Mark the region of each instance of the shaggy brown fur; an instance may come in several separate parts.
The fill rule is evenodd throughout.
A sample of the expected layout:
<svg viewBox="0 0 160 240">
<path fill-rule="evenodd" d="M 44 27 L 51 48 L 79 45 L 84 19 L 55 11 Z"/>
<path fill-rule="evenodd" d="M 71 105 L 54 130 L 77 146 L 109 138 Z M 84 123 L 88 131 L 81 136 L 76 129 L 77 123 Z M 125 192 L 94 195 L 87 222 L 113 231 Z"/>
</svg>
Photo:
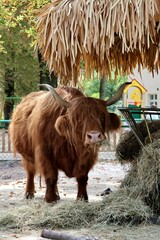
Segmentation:
<svg viewBox="0 0 160 240">
<path fill-rule="evenodd" d="M 82 198 L 88 200 L 87 190 L 86 189 L 88 177 L 88 173 L 97 160 L 98 149 L 96 143 L 89 144 L 88 142 L 91 138 L 90 134 L 98 133 L 99 140 L 97 142 L 104 140 L 107 134 L 111 131 L 118 129 L 120 126 L 120 121 L 117 115 L 109 113 L 106 108 L 105 101 L 97 99 L 86 97 L 78 90 L 74 88 L 63 87 L 56 90 L 61 97 L 70 103 L 70 107 L 68 108 L 60 106 L 58 102 L 55 100 L 50 92 L 43 91 L 31 93 L 23 99 L 21 103 L 17 107 L 13 115 L 9 130 L 15 152 L 18 152 L 22 155 L 24 168 L 26 169 L 27 175 L 26 198 L 30 198 L 34 196 L 34 176 L 38 173 L 44 176 L 46 184 L 46 191 L 45 200 L 48 202 L 52 202 L 58 200 L 57 191 L 58 170 L 64 171 L 67 176 L 76 178 L 78 185 L 77 199 Z"/>
</svg>

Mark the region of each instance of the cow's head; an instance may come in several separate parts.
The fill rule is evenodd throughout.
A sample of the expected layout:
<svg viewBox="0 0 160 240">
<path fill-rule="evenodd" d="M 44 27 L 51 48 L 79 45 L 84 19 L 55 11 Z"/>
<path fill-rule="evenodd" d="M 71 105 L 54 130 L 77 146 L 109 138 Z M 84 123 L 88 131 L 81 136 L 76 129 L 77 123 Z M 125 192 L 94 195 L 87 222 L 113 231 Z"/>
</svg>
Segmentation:
<svg viewBox="0 0 160 240">
<path fill-rule="evenodd" d="M 107 107 L 108 106 L 113 104 L 119 100 L 126 85 L 131 84 L 127 82 L 127 83 L 122 84 L 118 90 L 115 95 L 106 101 L 99 99 L 83 96 L 84 95 L 72 99 L 71 101 L 67 101 L 61 97 L 59 95 L 51 86 L 45 84 L 41 85 L 48 88 L 48 89 L 61 106 L 66 108 L 65 114 L 58 117 L 55 124 L 56 131 L 62 136 L 65 136 L 69 140 L 76 142 L 83 142 L 84 145 L 90 144 L 94 144 L 100 142 L 104 140 L 110 131 L 117 130 L 120 126 L 120 119 L 116 114 L 108 112 Z"/>
</svg>

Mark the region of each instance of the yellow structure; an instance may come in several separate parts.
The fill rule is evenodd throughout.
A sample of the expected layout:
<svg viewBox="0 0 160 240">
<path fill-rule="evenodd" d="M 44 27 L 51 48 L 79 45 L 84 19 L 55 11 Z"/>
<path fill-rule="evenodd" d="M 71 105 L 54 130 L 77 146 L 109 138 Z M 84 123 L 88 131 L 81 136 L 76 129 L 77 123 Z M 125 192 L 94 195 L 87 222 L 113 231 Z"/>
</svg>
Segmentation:
<svg viewBox="0 0 160 240">
<path fill-rule="evenodd" d="M 123 95 L 123 106 L 126 107 L 130 106 L 143 107 L 145 106 L 144 100 L 145 100 L 144 96 L 147 91 L 136 79 L 133 79 L 131 84 L 127 86 L 124 90 Z"/>
</svg>

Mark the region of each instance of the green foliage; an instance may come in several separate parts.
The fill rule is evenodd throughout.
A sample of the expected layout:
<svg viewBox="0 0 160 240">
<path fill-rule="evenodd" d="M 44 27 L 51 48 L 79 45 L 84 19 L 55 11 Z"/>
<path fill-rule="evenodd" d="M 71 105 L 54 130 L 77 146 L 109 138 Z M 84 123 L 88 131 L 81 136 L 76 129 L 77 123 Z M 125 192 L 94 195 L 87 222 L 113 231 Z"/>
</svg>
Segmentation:
<svg viewBox="0 0 160 240">
<path fill-rule="evenodd" d="M 26 37 L 24 33 L 18 31 L 18 29 L 12 28 L 14 29 L 7 30 L 3 32 L 3 36 L 2 39 L 4 43 L 3 44 L 5 51 L 0 54 L 0 68 L 3 73 L 3 77 L 8 69 L 14 72 L 14 76 L 15 88 L 16 91 L 15 94 L 21 95 L 25 94 L 31 90 L 34 82 L 37 86 L 38 77 L 39 73 L 38 60 L 34 57 L 33 52 L 33 48 L 29 46 L 27 40 L 26 42 Z M 19 91 L 22 86 L 22 88 L 20 92 Z M 3 78 L 2 81 L 4 81 Z M 28 86 L 27 88 L 25 87 Z M 25 91 L 22 90 L 24 89 Z"/>
<path fill-rule="evenodd" d="M 100 81 L 100 79 L 96 78 L 94 79 L 86 79 L 82 80 L 81 84 L 82 84 L 84 92 L 85 92 L 85 94 L 91 97 L 94 97 L 99 98 Z"/>
<path fill-rule="evenodd" d="M 36 0 L 30 1 L 20 0 L 1 0 L 0 11 L 0 74 L 0 86 L 3 87 L 4 83 L 5 75 L 8 70 L 13 72 L 13 78 L 15 90 L 15 95 L 21 96 L 25 95 L 31 91 L 37 89 L 37 84 L 39 81 L 39 64 L 36 53 L 34 48 L 36 40 L 36 33 L 35 29 L 36 21 L 35 10 L 41 7 L 45 4 L 49 3 L 52 1 L 44 0 Z"/>
<path fill-rule="evenodd" d="M 8 113 L 13 111 L 13 104 L 17 104 L 16 103 L 17 96 L 21 97 L 27 94 L 32 91 L 39 89 L 38 84 L 40 81 L 40 74 L 43 75 L 43 71 L 45 76 L 48 68 L 40 69 L 40 65 L 38 59 L 37 53 L 35 51 L 35 45 L 37 37 L 35 28 L 36 26 L 36 18 L 35 11 L 41 7 L 45 4 L 52 2 L 48 0 L 34 0 L 30 1 L 20 0 L 1 0 L 0 9 L 0 94 L 0 105 L 1 107 L 0 112 L 2 112 L 4 107 L 4 115 L 9 117 Z M 5 104 L 3 103 L 5 98 Z M 10 110 L 8 109 L 10 104 Z M 10 96 L 12 98 L 9 100 Z"/>
<path fill-rule="evenodd" d="M 81 80 L 81 83 L 83 87 L 83 89 L 86 95 L 97 98 L 100 98 L 100 80 L 99 76 L 95 74 L 95 75 L 94 79 L 85 79 Z M 104 88 L 105 94 L 105 99 L 107 99 L 113 96 L 116 91 L 120 86 L 120 85 L 128 80 L 127 76 L 118 76 L 116 80 L 113 72 L 111 78 L 111 79 L 106 80 L 105 89 Z M 122 102 L 120 99 L 118 102 L 113 105 L 108 107 L 109 109 L 110 110 L 114 112 L 115 111 L 116 111 L 117 106 L 122 106 Z"/>
</svg>

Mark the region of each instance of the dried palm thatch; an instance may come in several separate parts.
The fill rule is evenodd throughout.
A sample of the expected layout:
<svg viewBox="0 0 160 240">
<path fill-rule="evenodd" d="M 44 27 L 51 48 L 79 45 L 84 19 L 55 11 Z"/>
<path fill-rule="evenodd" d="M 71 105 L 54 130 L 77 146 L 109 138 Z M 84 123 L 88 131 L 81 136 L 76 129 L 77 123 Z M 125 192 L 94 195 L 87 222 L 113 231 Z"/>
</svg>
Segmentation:
<svg viewBox="0 0 160 240">
<path fill-rule="evenodd" d="M 130 162 L 135 163 L 133 162 L 137 160 L 137 158 L 141 153 L 142 148 L 134 134 L 130 129 L 130 131 L 126 131 L 122 136 L 116 148 L 116 156 L 119 161 L 123 163 L 124 162 Z M 147 122 L 148 126 L 151 136 L 152 140 L 159 139 L 160 139 L 160 121 L 158 120 L 154 120 L 156 121 L 149 121 Z M 142 123 L 137 124 L 145 140 L 145 142 L 146 144 L 151 143 L 150 142 L 146 125 L 145 121 L 140 122 Z"/>
<path fill-rule="evenodd" d="M 139 69 L 141 65 L 148 67 L 149 71 L 157 70 L 160 65 L 159 41 L 160 41 L 159 33 L 160 27 L 160 5 L 159 0 L 84 0 L 56 0 L 52 3 L 45 6 L 37 12 L 37 21 L 38 45 L 41 51 L 43 58 L 48 64 L 50 71 L 52 71 L 60 77 L 63 84 L 71 82 L 75 85 L 80 73 L 80 65 L 83 59 L 86 74 L 89 75 L 96 69 L 103 77 L 105 75 L 110 76 L 112 70 L 115 70 L 115 75 L 117 75 L 120 69 L 121 74 L 129 74 L 135 67 L 138 63 Z"/>
</svg>

